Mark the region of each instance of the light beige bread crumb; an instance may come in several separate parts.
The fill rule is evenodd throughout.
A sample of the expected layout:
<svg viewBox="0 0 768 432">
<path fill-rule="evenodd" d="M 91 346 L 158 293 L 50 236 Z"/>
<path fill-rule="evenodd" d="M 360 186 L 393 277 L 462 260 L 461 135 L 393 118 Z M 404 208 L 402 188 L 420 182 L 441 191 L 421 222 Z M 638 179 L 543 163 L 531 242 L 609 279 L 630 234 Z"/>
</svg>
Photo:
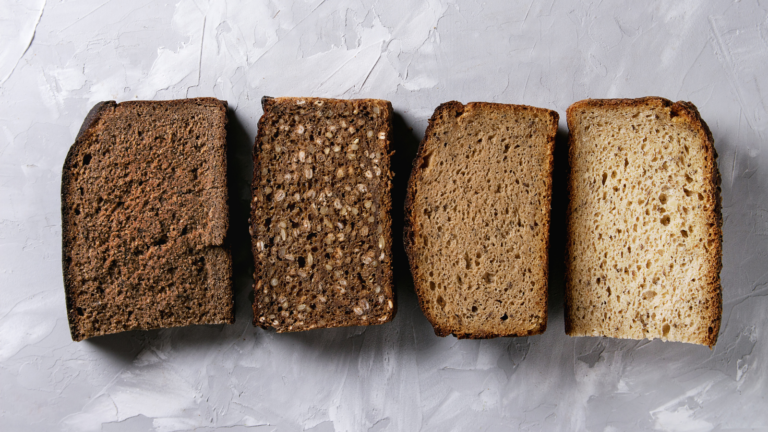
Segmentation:
<svg viewBox="0 0 768 432">
<path fill-rule="evenodd" d="M 722 307 L 720 279 L 722 241 L 718 169 L 712 135 L 693 104 L 650 97 L 640 99 L 586 100 L 575 103 L 567 111 L 570 165 L 566 295 L 566 333 L 572 336 L 604 336 L 633 339 L 656 338 L 714 346 L 719 331 Z"/>
</svg>

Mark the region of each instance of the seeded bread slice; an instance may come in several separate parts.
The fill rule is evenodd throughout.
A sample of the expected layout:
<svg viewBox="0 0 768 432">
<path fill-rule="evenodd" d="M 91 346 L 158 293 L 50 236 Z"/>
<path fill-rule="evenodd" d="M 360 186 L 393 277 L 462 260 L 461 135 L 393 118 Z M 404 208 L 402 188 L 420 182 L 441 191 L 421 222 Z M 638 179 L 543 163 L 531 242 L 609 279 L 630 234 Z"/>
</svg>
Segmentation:
<svg viewBox="0 0 768 432">
<path fill-rule="evenodd" d="M 722 243 L 719 178 L 712 135 L 693 104 L 650 97 L 639 99 L 586 100 L 575 103 L 568 109 L 570 177 L 569 191 L 566 315 L 566 332 L 572 336 L 604 336 L 633 339 L 655 338 L 714 346 L 719 331 L 722 309 L 720 278 Z"/>
<path fill-rule="evenodd" d="M 286 332 L 331 327 L 380 324 L 390 321 L 396 312 L 391 263 L 391 180 L 389 143 L 391 139 L 392 108 L 389 102 L 375 99 L 345 100 L 310 98 L 266 98 L 262 100 L 264 113 L 260 120 L 254 155 L 253 197 L 250 224 L 255 265 L 254 325 Z"/>
<path fill-rule="evenodd" d="M 421 308 L 439 336 L 453 334 L 460 338 L 488 338 L 500 336 L 522 336 L 542 333 L 546 328 L 547 316 L 548 249 L 554 143 L 559 119 L 557 112 L 544 109 L 518 105 L 448 102 L 438 107 L 432 117 L 414 163 L 407 192 L 404 240 Z"/>
<path fill-rule="evenodd" d="M 143 330 L 197 324 L 234 323 L 230 252 L 225 242 L 228 225 L 226 174 L 226 102 L 207 98 L 173 101 L 136 101 L 117 104 L 113 101 L 99 103 L 91 110 L 67 156 L 63 167 L 61 196 L 62 206 L 63 272 L 69 323 L 73 340 L 77 341 L 96 336 L 130 330 Z"/>
</svg>

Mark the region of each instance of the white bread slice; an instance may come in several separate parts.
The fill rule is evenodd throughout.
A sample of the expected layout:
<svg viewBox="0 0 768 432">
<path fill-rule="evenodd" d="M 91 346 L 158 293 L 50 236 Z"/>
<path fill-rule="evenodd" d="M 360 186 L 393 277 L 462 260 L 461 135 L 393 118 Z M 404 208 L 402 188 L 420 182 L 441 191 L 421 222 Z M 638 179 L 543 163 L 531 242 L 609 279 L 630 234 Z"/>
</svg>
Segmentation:
<svg viewBox="0 0 768 432">
<path fill-rule="evenodd" d="M 604 336 L 633 339 L 655 338 L 714 346 L 719 331 L 722 308 L 720 278 L 722 242 L 719 178 L 712 135 L 693 104 L 649 97 L 640 99 L 584 100 L 571 105 L 567 111 L 570 165 L 566 293 L 566 333 L 572 336 Z"/>
</svg>

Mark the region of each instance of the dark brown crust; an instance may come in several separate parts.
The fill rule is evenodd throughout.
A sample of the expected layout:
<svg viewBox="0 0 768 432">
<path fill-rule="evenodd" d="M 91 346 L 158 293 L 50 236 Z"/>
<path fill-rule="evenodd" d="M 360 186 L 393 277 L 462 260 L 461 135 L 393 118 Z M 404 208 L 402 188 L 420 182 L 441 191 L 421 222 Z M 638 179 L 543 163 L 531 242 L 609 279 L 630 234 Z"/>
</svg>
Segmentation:
<svg viewBox="0 0 768 432">
<path fill-rule="evenodd" d="M 76 329 L 77 319 L 76 311 L 73 305 L 73 292 L 72 274 L 70 269 L 71 251 L 70 239 L 72 226 L 68 218 L 71 200 L 67 192 L 67 187 L 72 180 L 73 159 L 98 122 L 102 115 L 115 110 L 119 105 L 146 104 L 155 104 L 159 101 L 129 101 L 118 104 L 114 101 L 103 101 L 96 104 L 86 116 L 73 144 L 69 150 L 62 168 L 62 178 L 60 194 L 61 198 L 62 238 L 62 270 L 68 321 L 71 335 L 73 341 L 80 341 L 87 338 L 79 334 Z M 231 252 L 229 246 L 225 244 L 224 248 L 229 257 L 229 288 L 232 293 L 232 302 L 229 308 L 230 312 L 225 323 L 231 324 L 235 322 L 234 309 L 234 292 L 232 284 Z M 216 103 L 221 105 L 226 113 L 228 102 L 212 98 L 196 98 L 196 99 L 160 101 L 172 105 L 180 105 L 194 100 L 206 104 Z M 228 231 L 228 214 L 224 223 Z M 224 139 L 226 146 L 226 135 Z"/>
<path fill-rule="evenodd" d="M 254 189 L 258 183 L 258 177 L 261 171 L 261 150 L 260 143 L 264 140 L 267 119 L 266 113 L 270 111 L 271 107 L 274 103 L 274 97 L 266 96 L 261 97 L 261 102 L 263 113 L 259 120 L 257 127 L 257 134 L 253 149 L 253 172 L 251 188 L 251 194 L 253 197 Z M 259 327 L 258 317 L 260 316 L 257 293 L 258 289 L 258 278 L 260 262 L 257 258 L 255 240 L 253 234 L 251 234 L 251 247 L 253 251 L 254 269 L 253 278 L 254 280 L 253 289 L 254 296 L 252 306 L 253 315 L 252 322 L 253 326 Z M 249 224 L 253 218 L 249 217 Z"/>
<path fill-rule="evenodd" d="M 263 113 L 257 125 L 257 134 L 252 151 L 253 167 L 253 171 L 251 189 L 251 196 L 253 196 L 255 187 L 258 183 L 258 179 L 257 175 L 260 175 L 261 169 L 261 151 L 260 142 L 262 142 L 265 136 L 266 122 L 266 113 L 270 111 L 271 106 L 274 102 L 274 98 L 266 95 L 261 98 L 261 102 Z M 252 306 L 253 316 L 252 321 L 253 327 L 259 327 L 258 317 L 260 316 L 257 293 L 258 291 L 258 278 L 260 263 L 257 257 L 255 241 L 253 233 L 251 233 L 251 245 L 254 267 L 253 277 L 254 281 L 252 291 L 254 295 Z M 250 226 L 252 219 L 252 215 L 248 220 Z M 253 212 L 250 208 L 248 212 Z"/>
<path fill-rule="evenodd" d="M 710 165 L 706 168 L 709 172 L 708 178 L 713 186 L 711 199 L 715 202 L 715 209 L 710 216 L 709 223 L 717 241 L 709 258 L 710 267 L 705 277 L 710 281 L 710 293 L 714 294 L 716 305 L 710 315 L 710 325 L 708 331 L 708 338 L 703 343 L 711 348 L 716 343 L 721 323 L 722 311 L 722 291 L 720 279 L 720 272 L 722 268 L 722 242 L 721 179 L 716 160 L 718 156 L 714 144 L 714 139 L 708 126 L 693 103 L 685 101 L 673 102 L 664 98 L 651 96 L 635 99 L 587 99 L 576 102 L 568 108 L 566 114 L 569 131 L 569 174 L 568 185 L 569 205 L 567 215 L 567 230 L 565 260 L 565 279 L 566 283 L 565 310 L 565 331 L 567 335 L 573 331 L 568 299 L 572 296 L 572 290 L 570 284 L 570 247 L 572 238 L 571 225 L 571 218 L 573 210 L 573 195 L 575 187 L 575 180 L 571 174 L 573 156 L 573 130 L 575 129 L 573 112 L 586 107 L 622 108 L 652 105 L 670 108 L 674 116 L 681 116 L 705 137 L 705 146 L 704 150 L 707 154 L 707 160 Z"/>
<path fill-rule="evenodd" d="M 394 242 L 392 230 L 392 184 L 390 180 L 386 189 L 382 203 L 386 208 L 382 217 L 386 222 L 388 233 L 385 237 L 387 253 L 392 256 L 393 241 Z M 391 322 L 396 316 L 398 309 L 398 301 L 397 290 L 394 284 L 394 275 L 392 265 L 392 259 L 385 263 L 387 269 L 385 273 L 385 284 L 390 287 L 392 295 L 393 308 L 389 317 L 386 321 L 379 322 L 381 324 Z M 394 131 L 394 110 L 390 101 L 386 101 L 390 115 L 386 133 L 388 142 L 392 143 Z M 392 173 L 391 158 L 395 151 L 389 148 L 390 165 L 387 169 Z"/>
<path fill-rule="evenodd" d="M 103 101 L 96 104 L 89 112 L 83 122 L 77 135 L 75 143 L 71 146 L 65 159 L 62 171 L 62 178 L 60 194 L 61 198 L 62 238 L 62 271 L 65 290 L 65 296 L 68 320 L 71 336 L 74 341 L 79 341 L 83 339 L 78 336 L 75 329 L 76 315 L 72 300 L 71 291 L 73 290 L 69 268 L 71 246 L 69 241 L 71 224 L 69 223 L 68 216 L 70 209 L 68 205 L 71 201 L 67 193 L 67 186 L 71 181 L 71 173 L 74 155 L 78 153 L 79 148 L 82 144 L 82 138 L 95 123 L 103 113 L 109 110 L 113 110 L 118 104 L 114 101 Z"/>
<path fill-rule="evenodd" d="M 347 103 L 352 102 L 364 103 L 385 102 L 390 113 L 386 133 L 388 142 L 392 144 L 394 110 L 390 101 L 375 99 L 342 99 L 303 97 L 283 97 L 277 98 L 264 95 L 261 100 L 261 105 L 264 113 L 260 118 L 258 124 L 258 130 L 253 151 L 253 177 L 251 189 L 253 193 L 258 186 L 261 173 L 261 152 L 260 143 L 264 140 L 267 118 L 266 113 L 270 111 L 273 105 L 282 101 L 303 99 L 310 103 L 316 100 Z M 390 261 L 380 263 L 386 269 L 383 273 L 382 288 L 390 290 L 393 307 L 385 321 L 369 322 L 365 323 L 359 322 L 351 322 L 343 326 L 376 325 L 388 323 L 394 319 L 398 310 L 397 291 L 394 285 L 394 278 L 391 259 Z M 391 182 L 386 182 L 384 186 L 385 190 L 382 191 L 381 206 L 377 211 L 388 232 L 385 236 L 387 256 L 391 256 L 392 247 L 391 192 Z M 254 261 L 254 300 L 252 304 L 254 326 L 268 329 L 275 328 L 268 324 L 257 321 L 260 315 L 258 304 L 258 268 L 260 264 L 255 243 L 257 237 L 251 236 Z M 289 331 L 279 327 L 276 332 L 280 333 Z M 389 148 L 390 156 L 395 152 Z M 318 328 L 329 328 L 338 326 L 327 326 Z M 297 329 L 292 331 L 301 331 L 305 329 Z M 391 172 L 391 166 L 387 169 Z"/>
<path fill-rule="evenodd" d="M 87 115 L 82 124 L 76 137 L 78 139 L 98 120 L 102 112 L 103 112 L 110 108 L 114 109 L 118 104 L 114 101 L 102 101 L 93 106 Z"/>
<path fill-rule="evenodd" d="M 462 114 L 467 107 L 498 107 L 511 105 L 483 102 L 472 102 L 464 105 L 456 101 L 449 101 L 438 106 L 429 121 L 424 137 L 419 145 L 409 180 L 406 194 L 404 218 L 405 218 L 403 240 L 411 271 L 414 276 L 414 285 L 420 308 L 432 325 L 437 336 L 445 337 L 452 334 L 460 339 L 486 339 L 500 337 L 527 336 L 541 334 L 546 330 L 548 318 L 548 296 L 546 292 L 544 297 L 545 301 L 542 324 L 539 328 L 533 331 L 519 334 L 501 334 L 490 332 L 475 333 L 455 332 L 430 314 L 426 304 L 426 293 L 427 288 L 424 281 L 418 280 L 415 276 L 417 265 L 415 261 L 414 239 L 416 235 L 417 224 L 413 212 L 413 205 L 421 176 L 427 142 L 440 118 L 447 112 L 455 112 L 457 116 Z M 551 216 L 552 173 L 554 166 L 554 150 L 559 114 L 555 111 L 524 105 L 514 105 L 515 108 L 545 111 L 553 118 L 554 127 L 549 138 L 550 153 L 548 170 L 549 176 L 548 196 L 550 197 L 550 208 L 546 215 L 545 226 L 549 227 Z M 548 253 L 545 258 L 544 277 L 548 282 Z M 546 238 L 546 249 L 549 250 L 549 234 Z"/>
</svg>

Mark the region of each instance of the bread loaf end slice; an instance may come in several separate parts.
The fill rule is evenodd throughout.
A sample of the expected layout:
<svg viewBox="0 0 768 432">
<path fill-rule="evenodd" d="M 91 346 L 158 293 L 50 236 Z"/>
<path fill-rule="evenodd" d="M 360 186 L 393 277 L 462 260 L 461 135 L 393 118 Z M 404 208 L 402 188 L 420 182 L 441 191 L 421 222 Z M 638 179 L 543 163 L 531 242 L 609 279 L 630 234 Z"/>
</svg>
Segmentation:
<svg viewBox="0 0 768 432">
<path fill-rule="evenodd" d="M 584 100 L 574 104 L 567 110 L 570 167 L 566 293 L 566 333 L 572 336 L 604 336 L 633 339 L 655 338 L 713 346 L 717 340 L 722 310 L 720 278 L 722 242 L 719 175 L 712 135 L 693 104 L 649 97 L 640 99 Z"/>
<path fill-rule="evenodd" d="M 548 252 L 553 152 L 559 117 L 554 111 L 526 106 L 485 103 L 448 102 L 437 108 L 431 119 L 415 160 L 407 192 L 404 240 L 420 305 L 438 336 L 453 334 L 460 338 L 488 338 L 500 336 L 524 336 L 542 333 L 546 329 L 547 315 Z"/>
<path fill-rule="evenodd" d="M 383 324 L 392 320 L 397 310 L 391 264 L 391 193 L 390 148 L 393 110 L 389 101 L 372 99 L 346 100 L 311 98 L 265 98 L 261 101 L 265 112 L 259 122 L 259 130 L 254 151 L 254 172 L 250 226 L 255 267 L 254 325 L 286 332 L 344 326 Z"/>
<path fill-rule="evenodd" d="M 63 271 L 68 316 L 72 338 L 77 341 L 95 336 L 130 330 L 143 330 L 197 324 L 234 323 L 231 259 L 226 241 L 228 218 L 226 175 L 226 102 L 208 98 L 170 101 L 101 102 L 91 110 L 65 160 L 62 176 L 61 201 L 62 209 Z"/>
</svg>

